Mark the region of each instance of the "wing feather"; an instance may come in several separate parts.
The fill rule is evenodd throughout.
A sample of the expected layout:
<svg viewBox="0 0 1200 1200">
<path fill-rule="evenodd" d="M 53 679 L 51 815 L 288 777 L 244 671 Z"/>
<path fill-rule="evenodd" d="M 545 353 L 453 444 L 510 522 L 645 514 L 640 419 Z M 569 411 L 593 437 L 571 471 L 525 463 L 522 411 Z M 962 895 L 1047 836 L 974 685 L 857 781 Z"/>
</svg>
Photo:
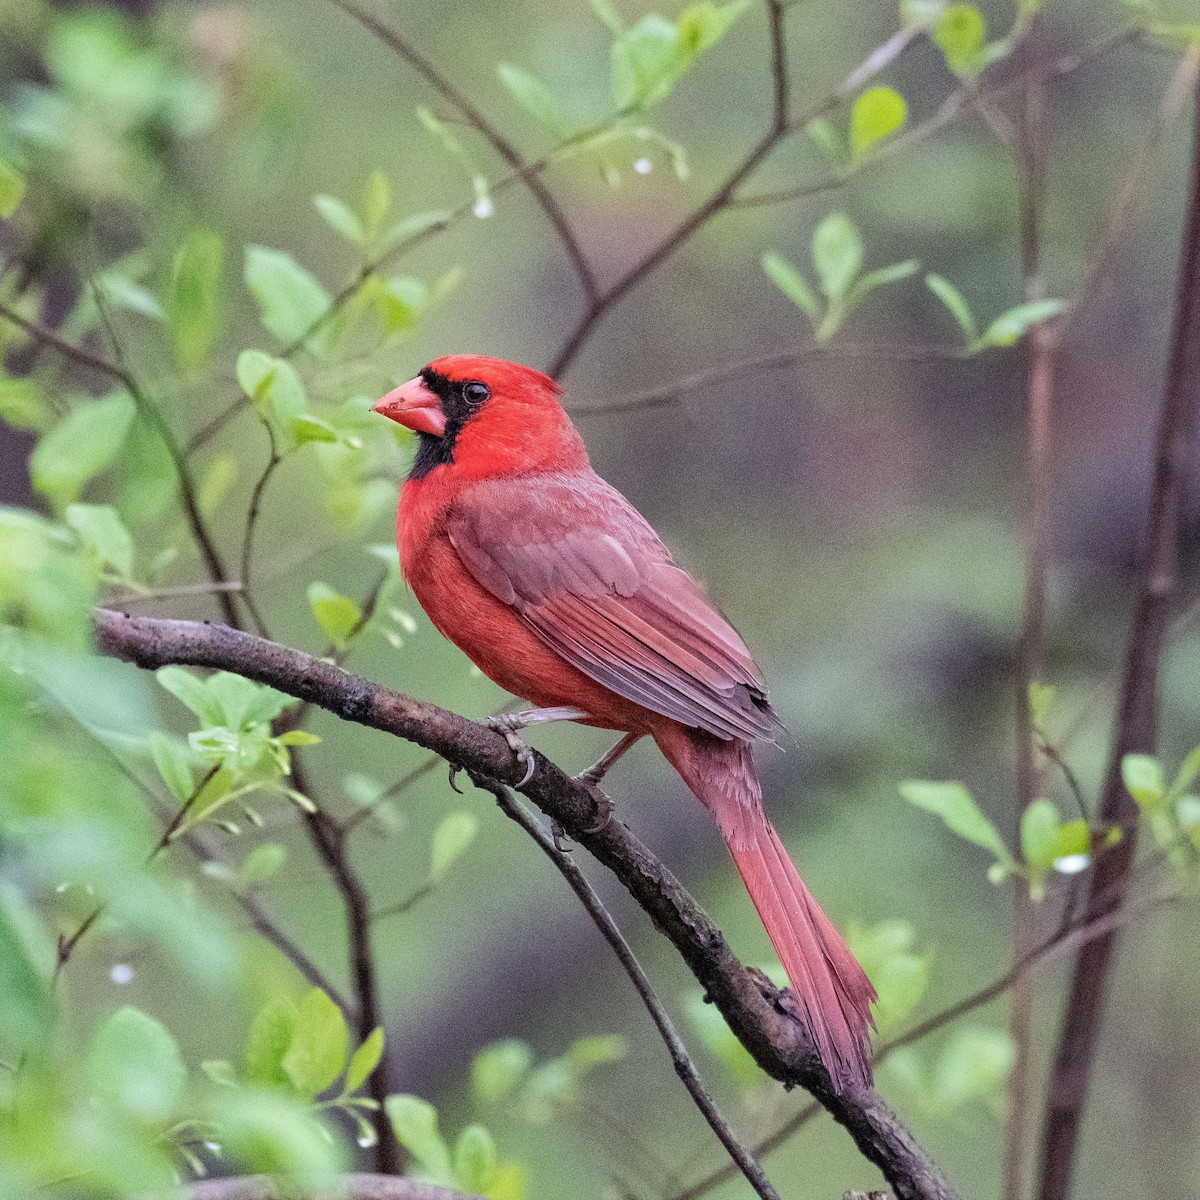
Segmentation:
<svg viewBox="0 0 1200 1200">
<path fill-rule="evenodd" d="M 463 494 L 447 516 L 446 534 L 467 570 L 490 593 L 514 609 L 535 635 L 587 676 L 639 705 L 724 739 L 770 739 L 779 723 L 768 703 L 763 678 L 739 635 L 707 602 L 695 580 L 672 563 L 665 545 L 625 498 L 589 471 L 529 479 L 483 481 Z"/>
</svg>

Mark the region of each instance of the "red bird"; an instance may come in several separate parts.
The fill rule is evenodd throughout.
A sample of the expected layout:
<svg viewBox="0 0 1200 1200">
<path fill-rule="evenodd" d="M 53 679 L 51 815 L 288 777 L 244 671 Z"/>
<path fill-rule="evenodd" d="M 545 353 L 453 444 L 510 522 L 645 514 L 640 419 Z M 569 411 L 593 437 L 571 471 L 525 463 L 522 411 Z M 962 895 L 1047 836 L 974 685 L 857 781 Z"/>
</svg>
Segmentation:
<svg viewBox="0 0 1200 1200">
<path fill-rule="evenodd" d="M 559 402 L 557 384 L 532 369 L 490 357 L 456 355 L 439 358 L 376 404 L 374 410 L 419 434 L 419 446 L 398 507 L 398 539 L 402 572 L 434 625 L 496 683 L 538 707 L 493 722 L 533 766 L 514 731 L 537 721 L 572 720 L 624 734 L 585 777 L 594 784 L 636 740 L 647 734 L 715 818 L 807 1019 L 816 1047 L 837 1091 L 872 1080 L 868 1030 L 875 991 L 847 946 L 804 884 L 766 816 L 750 747 L 779 728 L 760 672 L 738 633 L 709 605 L 693 577 L 676 565 L 654 530 L 624 497 L 592 471 L 583 442 Z"/>
</svg>

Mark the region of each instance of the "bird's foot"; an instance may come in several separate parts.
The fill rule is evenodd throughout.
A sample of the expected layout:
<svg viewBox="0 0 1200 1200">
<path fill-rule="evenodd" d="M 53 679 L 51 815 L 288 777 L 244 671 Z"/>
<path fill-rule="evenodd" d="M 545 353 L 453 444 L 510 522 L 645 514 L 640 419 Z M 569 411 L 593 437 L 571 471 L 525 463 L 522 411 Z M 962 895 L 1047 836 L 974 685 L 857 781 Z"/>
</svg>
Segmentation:
<svg viewBox="0 0 1200 1200">
<path fill-rule="evenodd" d="M 518 763 L 525 766 L 525 774 L 515 786 L 519 789 L 525 786 L 533 776 L 536 766 L 532 750 L 517 735 L 517 730 L 525 727 L 528 722 L 522 720 L 523 714 L 503 714 L 486 718 L 483 724 L 501 735 L 515 755 Z"/>
<path fill-rule="evenodd" d="M 452 790 L 461 795 L 464 794 L 457 784 L 456 780 L 458 775 L 464 768 L 454 763 L 448 764 L 448 782 Z"/>
<path fill-rule="evenodd" d="M 550 827 L 551 835 L 554 846 L 557 851 L 562 854 L 567 854 L 571 852 L 570 846 L 565 844 L 567 836 L 565 829 L 559 821 L 552 819 Z"/>
<path fill-rule="evenodd" d="M 583 831 L 586 834 L 599 834 L 612 822 L 614 809 L 611 800 L 602 792 L 595 790 L 596 802 L 596 819 L 593 824 Z"/>
</svg>

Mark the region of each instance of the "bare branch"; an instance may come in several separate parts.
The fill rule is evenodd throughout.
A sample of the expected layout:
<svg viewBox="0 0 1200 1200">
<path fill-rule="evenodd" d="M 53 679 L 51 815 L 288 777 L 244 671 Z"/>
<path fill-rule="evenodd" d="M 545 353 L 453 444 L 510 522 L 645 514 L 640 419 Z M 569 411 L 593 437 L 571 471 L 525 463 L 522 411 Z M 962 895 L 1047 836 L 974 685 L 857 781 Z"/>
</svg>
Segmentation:
<svg viewBox="0 0 1200 1200">
<path fill-rule="evenodd" d="M 1121 903 L 1121 895 L 1102 900 L 1106 890 L 1129 875 L 1136 845 L 1137 807 L 1122 782 L 1121 763 L 1127 753 L 1154 753 L 1157 745 L 1159 665 L 1178 581 L 1180 524 L 1194 438 L 1195 411 L 1200 388 L 1200 89 L 1196 101 L 1189 200 L 1180 260 L 1174 329 L 1157 436 L 1149 509 L 1148 550 L 1139 596 L 1128 639 L 1115 735 L 1099 809 L 1100 820 L 1127 828 L 1124 838 L 1099 860 L 1092 877 L 1087 912 L 1101 916 Z M 1065 1200 L 1069 1191 L 1115 946 L 1115 932 L 1090 943 L 1076 962 L 1051 1078 L 1043 1134 L 1040 1192 L 1041 1200 Z"/>
<path fill-rule="evenodd" d="M 744 1046 L 769 1076 L 806 1087 L 851 1135 L 862 1153 L 885 1174 L 899 1200 L 951 1200 L 956 1193 L 873 1089 L 857 1086 L 835 1093 L 790 995 L 775 988 L 762 974 L 745 970 L 716 928 L 663 864 L 616 819 L 600 824 L 596 794 L 535 753 L 535 772 L 521 791 L 613 872 L 674 946 Z M 470 773 L 513 787 L 526 773 L 500 734 L 430 704 L 381 688 L 319 659 L 243 632 L 200 622 L 140 618 L 98 609 L 94 617 L 99 650 L 150 670 L 171 663 L 228 670 L 320 706 L 344 719 L 378 729 L 423 746 Z"/>
<path fill-rule="evenodd" d="M 583 874 L 567 853 L 559 849 L 551 835 L 517 802 L 506 788 L 481 778 L 475 782 L 495 796 L 501 810 L 529 833 L 578 897 L 630 978 L 669 1052 L 676 1072 L 703 1116 L 739 1170 L 761 1200 L 780 1200 L 756 1159 L 742 1144 L 709 1095 L 690 1056 L 644 971 L 613 918 Z"/>
</svg>

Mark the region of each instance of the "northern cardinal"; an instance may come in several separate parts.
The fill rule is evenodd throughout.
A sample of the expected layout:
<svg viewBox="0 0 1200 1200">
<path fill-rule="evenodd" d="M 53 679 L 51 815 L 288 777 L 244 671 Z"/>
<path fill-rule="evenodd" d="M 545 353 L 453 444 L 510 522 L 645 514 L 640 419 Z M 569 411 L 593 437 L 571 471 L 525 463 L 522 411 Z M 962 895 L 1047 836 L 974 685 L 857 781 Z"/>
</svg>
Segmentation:
<svg viewBox="0 0 1200 1200">
<path fill-rule="evenodd" d="M 875 991 L 840 935 L 809 892 L 766 816 L 750 746 L 771 739 L 780 724 L 769 703 L 763 678 L 740 636 L 707 602 L 698 584 L 678 565 L 649 524 L 626 499 L 593 471 L 581 438 L 558 400 L 559 388 L 549 377 L 529 368 L 491 357 L 454 355 L 437 359 L 374 405 L 375 411 L 418 433 L 418 449 L 398 506 L 398 541 L 403 574 L 435 627 L 500 686 L 535 705 L 535 710 L 492 720 L 524 758 L 529 754 L 514 732 L 537 721 L 566 720 L 622 732 L 621 739 L 585 776 L 593 785 L 634 742 L 648 734 L 715 819 L 792 985 L 825 1068 L 838 1091 L 872 1080 L 868 1028 Z"/>
</svg>

